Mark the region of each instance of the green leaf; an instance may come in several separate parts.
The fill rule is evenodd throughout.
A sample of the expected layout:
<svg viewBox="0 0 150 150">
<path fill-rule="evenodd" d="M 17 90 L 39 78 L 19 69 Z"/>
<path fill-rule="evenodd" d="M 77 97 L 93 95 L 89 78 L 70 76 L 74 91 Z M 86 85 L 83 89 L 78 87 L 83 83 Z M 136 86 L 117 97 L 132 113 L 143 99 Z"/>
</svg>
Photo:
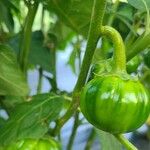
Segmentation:
<svg viewBox="0 0 150 150">
<path fill-rule="evenodd" d="M 121 21 L 131 30 L 129 31 L 133 31 L 131 32 L 135 35 L 137 35 L 136 32 L 133 27 L 130 23 L 125 17 L 118 15 L 117 18 L 121 20 L 119 21 Z"/>
<path fill-rule="evenodd" d="M 133 7 L 127 3 L 120 3 L 120 5 L 118 11 L 115 13 L 117 14 L 124 17 L 130 21 L 133 21 L 134 17 L 133 19 L 134 11 L 134 7 Z"/>
<path fill-rule="evenodd" d="M 14 28 L 14 24 L 13 13 L 14 12 L 19 14 L 19 10 L 15 5 L 14 3 L 8 0 L 3 0 L 1 1 L 0 2 L 0 9 L 2 13 L 0 13 L 0 21 L 5 23 L 5 24 L 10 32 L 12 32 Z"/>
<path fill-rule="evenodd" d="M 0 130 L 5 124 L 6 122 L 7 121 L 2 118 L 1 117 L 0 115 Z"/>
<path fill-rule="evenodd" d="M 51 69 L 51 51 L 48 47 L 44 46 L 44 36 L 42 32 L 43 31 L 38 30 L 40 31 L 36 31 L 32 33 L 32 37 L 31 46 L 29 57 L 29 63 L 36 65 L 40 65 L 43 70 L 50 71 Z"/>
<path fill-rule="evenodd" d="M 5 45 L 1 45 L 0 43 L 0 95 L 7 95 L 22 96 L 26 96 L 28 93 L 28 88 L 27 83 L 24 76 L 19 67 L 17 63 L 17 59 L 11 48 Z"/>
<path fill-rule="evenodd" d="M 64 24 L 63 25 L 62 21 L 58 20 L 54 25 L 53 29 L 52 27 L 50 31 L 53 35 L 55 35 L 57 39 L 57 46 L 59 50 L 64 50 L 69 42 L 70 42 L 75 35 L 75 33 L 68 27 Z"/>
<path fill-rule="evenodd" d="M 24 97 L 20 97 L 16 96 L 6 95 L 4 99 L 3 100 L 4 105 L 7 106 L 7 111 L 8 109 L 10 113 L 12 109 L 18 104 L 26 101 L 26 98 Z"/>
<path fill-rule="evenodd" d="M 51 71 L 52 62 L 54 61 L 50 60 L 54 58 L 52 57 L 51 56 L 51 51 L 48 47 L 44 46 L 44 36 L 41 30 L 36 31 L 32 32 L 32 37 L 30 49 L 29 58 L 29 64 L 32 64 L 36 66 L 38 65 L 44 70 L 52 72 Z M 17 34 L 8 41 L 8 44 L 15 50 L 18 55 L 19 52 L 19 44 L 20 42 L 21 34 Z"/>
<path fill-rule="evenodd" d="M 76 64 L 77 52 L 75 48 L 74 48 L 72 52 L 68 61 L 69 66 L 70 65 L 73 72 L 74 73 L 76 74 Z"/>
<path fill-rule="evenodd" d="M 0 2 L 0 11 L 1 9 L 2 13 L 0 13 L 0 22 L 6 23 L 5 24 L 6 26 L 10 32 L 12 32 L 14 27 L 14 23 L 12 15 L 9 9 L 7 9 L 7 6 L 6 8 L 4 4 Z"/>
<path fill-rule="evenodd" d="M 46 3 L 49 10 L 55 12 L 59 17 L 61 21 L 62 21 L 70 27 L 75 31 L 84 35 L 87 35 L 87 32 L 89 28 L 90 18 L 91 18 L 91 14 L 93 3 L 93 1 L 89 0 L 55 0 L 47 0 Z"/>
<path fill-rule="evenodd" d="M 137 9 L 144 11 L 146 11 L 146 8 L 144 4 L 143 0 L 128 0 L 128 3 Z M 150 9 L 150 0 L 144 0 L 146 3 L 148 8 Z"/>
<path fill-rule="evenodd" d="M 3 128 L 0 131 L 0 144 L 2 145 L 6 145 L 11 142 L 25 138 L 40 138 L 48 131 L 49 127 L 49 122 L 55 120 L 58 116 L 60 112 L 62 107 L 63 101 L 59 96 L 52 94 L 40 94 L 42 95 L 37 95 L 32 97 L 32 98 L 29 102 L 25 102 L 15 107 L 13 112 Z"/>
<path fill-rule="evenodd" d="M 96 131 L 98 135 L 100 142 L 102 150 L 122 150 L 122 146 L 115 137 L 111 134 L 107 132 L 105 132 L 101 130 L 96 129 Z"/>
</svg>

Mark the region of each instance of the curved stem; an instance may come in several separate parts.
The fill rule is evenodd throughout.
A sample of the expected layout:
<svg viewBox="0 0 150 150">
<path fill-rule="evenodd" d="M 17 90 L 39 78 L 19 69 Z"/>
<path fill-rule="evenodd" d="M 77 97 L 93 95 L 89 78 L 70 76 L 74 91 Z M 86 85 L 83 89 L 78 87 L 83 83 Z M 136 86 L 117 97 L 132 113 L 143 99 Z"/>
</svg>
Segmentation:
<svg viewBox="0 0 150 150">
<path fill-rule="evenodd" d="M 101 30 L 102 34 L 108 36 L 112 41 L 114 45 L 114 57 L 113 55 L 114 63 L 114 67 L 116 68 L 113 68 L 117 71 L 126 71 L 126 61 L 125 48 L 124 43 L 121 36 L 118 31 L 113 28 L 109 26 L 103 26 Z"/>
<path fill-rule="evenodd" d="M 138 150 L 135 146 L 126 139 L 123 135 L 119 134 L 120 135 L 114 135 L 120 142 L 121 143 L 122 143 L 127 150 Z"/>
<path fill-rule="evenodd" d="M 111 15 L 109 17 L 107 23 L 108 26 L 112 26 L 113 23 L 116 16 L 116 14 L 120 1 L 118 0 L 116 0 L 115 3 L 113 3 L 112 9 L 113 11 Z M 107 57 L 107 52 L 106 49 L 108 48 L 105 48 L 105 40 L 107 43 L 107 40 L 104 36 L 102 39 L 101 53 L 101 57 L 102 59 L 106 59 Z"/>
<path fill-rule="evenodd" d="M 38 3 L 36 1 L 35 3 L 29 6 L 28 9 L 29 9 L 28 11 L 28 15 L 27 13 L 25 24 L 24 23 L 23 35 L 20 45 L 21 46 L 20 49 L 19 60 L 21 67 L 21 68 L 25 74 L 27 69 L 28 58 L 30 47 L 31 40 L 32 28 L 33 23 L 36 13 L 38 7 Z"/>
<path fill-rule="evenodd" d="M 81 70 L 75 87 L 73 93 L 73 99 L 71 104 L 65 115 L 59 120 L 57 125 L 53 132 L 53 135 L 56 135 L 59 131 L 60 129 L 64 124 L 73 114 L 77 109 L 79 105 L 79 102 L 80 92 L 86 81 L 86 78 L 89 70 L 93 55 L 94 55 L 95 49 L 97 45 L 98 39 L 99 41 L 100 34 L 99 29 L 101 28 L 103 20 L 103 17 L 105 12 L 106 4 L 106 0 L 94 0 L 94 2 L 93 6 L 91 19 L 89 32 L 88 35 L 88 39 L 87 43 L 86 50 L 81 68 Z"/>
</svg>

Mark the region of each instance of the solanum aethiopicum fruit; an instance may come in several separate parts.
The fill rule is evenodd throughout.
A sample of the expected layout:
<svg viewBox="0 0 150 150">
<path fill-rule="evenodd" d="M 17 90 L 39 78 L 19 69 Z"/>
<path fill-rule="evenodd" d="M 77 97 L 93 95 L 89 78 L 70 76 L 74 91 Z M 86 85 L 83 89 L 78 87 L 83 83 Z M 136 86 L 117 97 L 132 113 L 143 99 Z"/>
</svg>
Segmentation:
<svg viewBox="0 0 150 150">
<path fill-rule="evenodd" d="M 127 74 L 126 67 L 126 52 L 124 44 L 122 38 L 118 32 L 114 28 L 107 26 L 103 26 L 101 30 L 102 30 L 103 35 L 107 36 L 112 39 L 114 46 L 114 51 L 112 59 L 108 65 L 107 69 L 102 71 L 101 70 L 96 73 L 94 77 L 90 82 L 86 84 L 81 93 L 80 106 L 82 112 L 87 120 L 92 124 L 99 129 L 118 135 L 124 133 L 132 131 L 140 127 L 147 119 L 150 112 L 150 101 L 148 93 L 144 87 L 137 78 L 134 78 Z"/>
<path fill-rule="evenodd" d="M 150 102 L 149 97 L 147 92 L 143 86 L 138 80 L 134 79 L 125 79 L 117 75 L 113 74 L 107 74 L 105 75 L 96 77 L 87 84 L 84 88 L 81 94 L 81 100 L 80 104 L 81 110 L 88 121 L 92 124 L 99 129 L 115 134 L 123 133 L 132 131 L 140 127 L 146 120 L 149 114 L 150 110 Z"/>
<path fill-rule="evenodd" d="M 54 140 L 55 139 L 49 138 L 45 138 L 47 139 L 25 139 L 12 144 L 5 148 L 3 149 L 6 150 L 61 150 L 59 143 Z"/>
</svg>

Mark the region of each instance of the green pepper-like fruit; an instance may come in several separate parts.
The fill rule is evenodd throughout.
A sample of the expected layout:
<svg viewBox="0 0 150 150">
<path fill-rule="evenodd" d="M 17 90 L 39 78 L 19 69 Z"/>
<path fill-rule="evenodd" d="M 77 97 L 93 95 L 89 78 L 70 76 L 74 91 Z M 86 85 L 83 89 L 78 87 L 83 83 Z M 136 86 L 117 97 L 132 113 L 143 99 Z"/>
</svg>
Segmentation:
<svg viewBox="0 0 150 150">
<path fill-rule="evenodd" d="M 55 139 L 49 138 L 47 139 L 25 139 L 12 144 L 5 148 L 3 149 L 6 150 L 61 150 L 59 143 L 54 140 Z"/>
<path fill-rule="evenodd" d="M 83 89 L 81 93 L 81 99 L 80 104 L 81 110 L 83 113 L 86 119 L 92 124 L 99 129 L 115 134 L 117 134 L 129 132 L 134 130 L 140 127 L 146 120 L 150 112 L 150 101 L 149 96 L 146 90 L 141 83 L 137 80 L 131 78 L 127 79 L 125 79 L 117 74 L 112 74 L 108 73 L 110 74 L 103 74 L 102 76 L 98 76 L 91 80 Z"/>
</svg>

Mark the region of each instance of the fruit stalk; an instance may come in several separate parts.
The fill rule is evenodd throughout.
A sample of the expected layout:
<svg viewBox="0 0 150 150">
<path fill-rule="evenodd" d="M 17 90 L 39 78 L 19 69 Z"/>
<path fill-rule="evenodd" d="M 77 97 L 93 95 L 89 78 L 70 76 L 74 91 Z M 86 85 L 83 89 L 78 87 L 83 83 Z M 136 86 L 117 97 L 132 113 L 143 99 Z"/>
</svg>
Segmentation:
<svg viewBox="0 0 150 150">
<path fill-rule="evenodd" d="M 121 143 L 122 143 L 127 150 L 139 150 L 131 143 L 122 135 L 115 135 L 115 136 L 120 142 Z"/>
</svg>

